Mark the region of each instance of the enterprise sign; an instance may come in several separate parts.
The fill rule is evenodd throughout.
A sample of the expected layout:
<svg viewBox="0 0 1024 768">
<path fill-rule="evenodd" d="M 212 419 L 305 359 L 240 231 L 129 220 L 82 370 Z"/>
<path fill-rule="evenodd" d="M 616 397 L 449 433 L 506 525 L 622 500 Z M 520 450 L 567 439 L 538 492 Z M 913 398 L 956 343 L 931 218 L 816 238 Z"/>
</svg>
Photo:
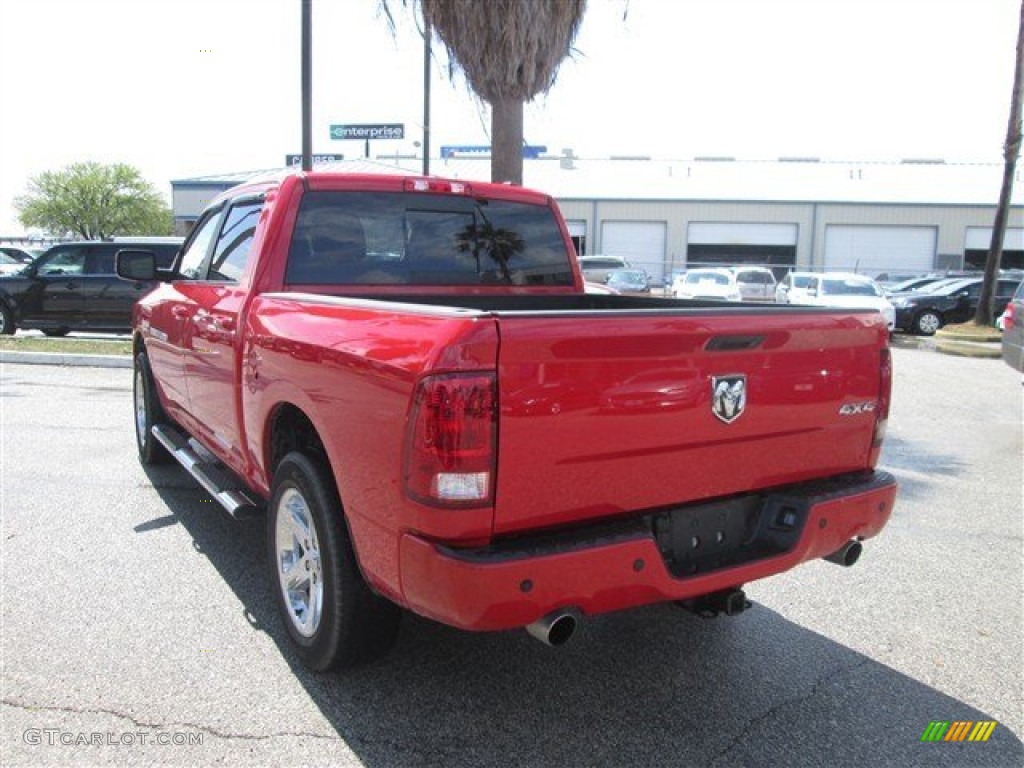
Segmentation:
<svg viewBox="0 0 1024 768">
<path fill-rule="evenodd" d="M 404 124 L 359 124 L 355 125 L 330 125 L 330 139 L 335 140 L 363 140 L 394 139 L 399 140 L 404 139 Z"/>
</svg>

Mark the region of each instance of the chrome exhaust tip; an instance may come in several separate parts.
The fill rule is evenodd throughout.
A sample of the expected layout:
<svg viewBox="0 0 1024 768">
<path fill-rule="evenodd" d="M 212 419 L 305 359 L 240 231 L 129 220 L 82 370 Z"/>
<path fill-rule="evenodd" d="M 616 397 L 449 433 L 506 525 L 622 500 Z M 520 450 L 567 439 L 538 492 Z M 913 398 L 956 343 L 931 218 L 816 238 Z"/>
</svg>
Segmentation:
<svg viewBox="0 0 1024 768">
<path fill-rule="evenodd" d="M 855 564 L 861 556 L 863 548 L 862 544 L 856 540 L 851 540 L 838 550 L 823 558 L 828 561 L 845 567 L 849 567 Z"/>
<path fill-rule="evenodd" d="M 577 611 L 562 609 L 551 613 L 526 626 L 527 632 L 548 646 L 557 647 L 564 645 L 572 637 L 575 632 L 578 621 Z"/>
</svg>

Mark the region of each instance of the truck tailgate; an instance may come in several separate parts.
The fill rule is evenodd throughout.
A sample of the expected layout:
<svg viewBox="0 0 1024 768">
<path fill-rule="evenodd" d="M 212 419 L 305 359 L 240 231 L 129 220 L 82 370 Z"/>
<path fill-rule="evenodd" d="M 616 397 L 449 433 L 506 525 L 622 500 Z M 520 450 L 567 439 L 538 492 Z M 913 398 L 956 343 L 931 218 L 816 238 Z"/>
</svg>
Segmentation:
<svg viewBox="0 0 1024 768">
<path fill-rule="evenodd" d="M 642 313 L 500 313 L 498 469 L 494 531 L 499 535 L 724 496 L 863 469 L 869 465 L 880 386 L 880 358 L 888 336 L 878 313 L 831 311 L 807 313 L 735 311 L 646 315 Z"/>
</svg>

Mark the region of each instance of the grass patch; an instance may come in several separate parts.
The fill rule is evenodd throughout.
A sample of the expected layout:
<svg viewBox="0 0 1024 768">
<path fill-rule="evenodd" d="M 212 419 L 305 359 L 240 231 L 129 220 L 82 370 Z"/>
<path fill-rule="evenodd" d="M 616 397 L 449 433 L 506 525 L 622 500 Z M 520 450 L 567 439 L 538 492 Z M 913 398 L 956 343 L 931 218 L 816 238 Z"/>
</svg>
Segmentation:
<svg viewBox="0 0 1024 768">
<path fill-rule="evenodd" d="M 131 356 L 132 350 L 132 343 L 130 339 L 120 340 L 101 340 L 72 338 L 20 337 L 1 336 L 0 341 L 0 351 L 40 352 L 60 354 L 98 354 Z"/>
</svg>

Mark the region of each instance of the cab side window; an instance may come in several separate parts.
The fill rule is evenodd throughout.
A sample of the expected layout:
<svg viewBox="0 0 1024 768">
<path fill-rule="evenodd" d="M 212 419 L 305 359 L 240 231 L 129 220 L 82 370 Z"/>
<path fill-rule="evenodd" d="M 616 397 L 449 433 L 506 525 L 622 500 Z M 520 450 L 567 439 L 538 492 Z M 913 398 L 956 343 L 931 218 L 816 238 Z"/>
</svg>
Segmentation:
<svg viewBox="0 0 1024 768">
<path fill-rule="evenodd" d="M 178 270 L 182 278 L 194 280 L 203 279 L 203 266 L 205 262 L 220 221 L 222 211 L 218 210 L 209 214 L 197 224 L 197 227 L 191 239 L 187 243 Z"/>
<path fill-rule="evenodd" d="M 217 241 L 208 277 L 212 281 L 238 282 L 246 268 L 259 217 L 262 210 L 262 201 L 253 201 L 235 205 L 229 211 Z"/>
<path fill-rule="evenodd" d="M 115 251 L 112 247 L 103 246 L 91 248 L 85 260 L 85 274 L 111 276 L 115 274 L 114 260 L 115 256 Z"/>
<path fill-rule="evenodd" d="M 38 275 L 82 275 L 85 271 L 86 251 L 84 247 L 70 246 L 49 255 L 38 271 Z"/>
</svg>

